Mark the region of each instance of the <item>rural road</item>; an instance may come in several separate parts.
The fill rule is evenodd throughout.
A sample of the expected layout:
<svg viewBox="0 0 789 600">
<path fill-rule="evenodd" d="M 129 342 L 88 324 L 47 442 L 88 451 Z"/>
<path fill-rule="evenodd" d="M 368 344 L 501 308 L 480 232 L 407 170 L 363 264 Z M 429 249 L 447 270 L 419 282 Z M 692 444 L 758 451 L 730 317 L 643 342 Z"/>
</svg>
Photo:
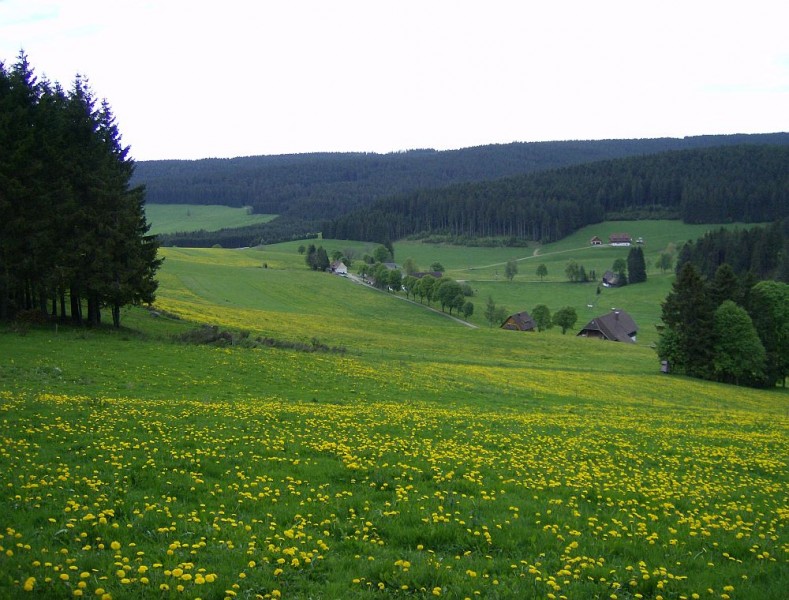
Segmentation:
<svg viewBox="0 0 789 600">
<path fill-rule="evenodd" d="M 542 258 L 548 256 L 565 253 L 575 252 L 586 249 L 590 246 L 584 246 L 582 247 L 556 251 L 543 254 L 540 253 L 540 248 L 536 248 L 531 255 L 515 259 L 516 262 L 518 262 L 535 258 Z M 492 264 L 466 268 L 461 270 L 472 271 L 480 269 L 491 268 L 506 265 L 506 260 L 505 262 L 495 263 Z"/>
</svg>

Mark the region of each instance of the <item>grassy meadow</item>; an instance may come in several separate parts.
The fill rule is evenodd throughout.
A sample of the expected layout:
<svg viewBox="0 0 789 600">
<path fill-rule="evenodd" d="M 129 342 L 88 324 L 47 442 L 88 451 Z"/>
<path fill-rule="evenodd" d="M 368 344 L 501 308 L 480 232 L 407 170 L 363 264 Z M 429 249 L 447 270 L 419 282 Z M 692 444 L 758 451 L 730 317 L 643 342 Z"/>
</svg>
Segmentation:
<svg viewBox="0 0 789 600">
<path fill-rule="evenodd" d="M 233 228 L 269 222 L 274 219 L 276 215 L 249 214 L 247 208 L 237 208 L 220 205 L 163 204 L 148 203 L 145 207 L 146 217 L 151 226 L 150 233 L 155 235 L 180 232 L 209 231 L 217 231 L 224 228 Z"/>
<path fill-rule="evenodd" d="M 615 305 L 633 313 L 643 332 L 635 345 L 600 342 L 558 332 L 522 333 L 489 328 L 482 317 L 486 293 L 515 312 L 544 301 L 553 310 L 573 304 L 583 322 L 590 294 L 586 286 L 562 281 L 567 257 L 601 272 L 621 250 L 583 246 L 599 230 L 552 246 L 512 249 L 455 248 L 405 242 L 394 245 L 398 262 L 411 255 L 423 269 L 436 260 L 478 290 L 470 328 L 433 311 L 339 277 L 307 270 L 297 242 L 255 249 L 165 249 L 156 312 L 136 308 L 123 311 L 123 330 L 5 327 L 0 338 L 0 597 L 109 598 L 525 598 L 686 599 L 785 598 L 789 583 L 789 469 L 789 394 L 785 389 L 753 390 L 660 374 L 651 343 L 660 303 L 672 280 L 650 266 L 648 283 L 602 292 L 600 313 Z M 648 265 L 669 242 L 697 235 L 675 224 L 644 224 L 646 234 L 620 224 L 603 225 L 645 237 Z M 173 341 L 203 323 L 242 332 L 231 346 L 205 346 Z M 252 344 L 257 335 L 303 343 L 315 339 L 341 352 L 314 352 Z M 495 279 L 509 257 L 522 258 L 513 282 Z M 327 249 L 371 251 L 367 244 L 321 239 Z M 544 282 L 533 276 L 535 249 L 550 271 Z"/>
</svg>

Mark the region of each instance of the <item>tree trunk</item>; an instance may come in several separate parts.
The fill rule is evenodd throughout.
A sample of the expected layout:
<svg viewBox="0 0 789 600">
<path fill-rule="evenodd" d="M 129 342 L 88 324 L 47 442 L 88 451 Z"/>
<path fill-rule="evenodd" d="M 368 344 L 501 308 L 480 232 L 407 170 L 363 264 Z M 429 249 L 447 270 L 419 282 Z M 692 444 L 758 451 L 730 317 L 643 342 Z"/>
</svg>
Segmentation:
<svg viewBox="0 0 789 600">
<path fill-rule="evenodd" d="M 115 303 L 112 308 L 113 327 L 120 328 L 120 308 L 121 308 L 119 304 Z"/>
<path fill-rule="evenodd" d="M 91 293 L 88 297 L 88 322 L 90 326 L 96 326 L 100 325 L 100 311 L 98 298 L 96 297 L 95 293 Z"/>
<path fill-rule="evenodd" d="M 65 292 L 61 289 L 59 293 L 60 295 L 60 320 L 63 321 L 66 319 L 66 309 Z"/>
<path fill-rule="evenodd" d="M 39 300 L 39 309 L 43 316 L 47 316 L 48 312 L 47 307 L 48 298 L 46 292 L 41 289 L 38 294 Z"/>
<path fill-rule="evenodd" d="M 76 324 L 82 325 L 82 317 L 81 300 L 79 295 L 76 289 L 72 287 L 70 291 L 71 317 L 72 321 Z"/>
</svg>

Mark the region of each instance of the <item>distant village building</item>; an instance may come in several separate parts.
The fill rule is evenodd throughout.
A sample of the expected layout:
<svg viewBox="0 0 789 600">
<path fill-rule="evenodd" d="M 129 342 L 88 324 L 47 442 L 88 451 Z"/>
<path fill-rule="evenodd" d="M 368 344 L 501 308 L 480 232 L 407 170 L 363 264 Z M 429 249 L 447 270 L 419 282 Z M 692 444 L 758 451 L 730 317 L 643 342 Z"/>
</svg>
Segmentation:
<svg viewBox="0 0 789 600">
<path fill-rule="evenodd" d="M 595 236 L 591 238 L 590 243 L 593 246 L 599 246 L 603 244 L 602 240 L 599 236 Z"/>
<path fill-rule="evenodd" d="M 618 310 L 614 310 L 609 313 L 593 319 L 576 335 L 582 337 L 589 337 L 629 343 L 635 343 L 637 334 L 638 327 L 630 315 L 624 311 Z"/>
<path fill-rule="evenodd" d="M 411 275 L 418 279 L 420 279 L 427 275 L 430 275 L 436 279 L 440 279 L 443 275 L 443 273 L 439 271 L 432 271 L 428 272 L 416 272 Z"/>
<path fill-rule="evenodd" d="M 609 235 L 609 245 L 614 246 L 630 246 L 632 243 L 632 238 L 630 234 L 624 233 L 617 233 Z"/>
<path fill-rule="evenodd" d="M 532 317 L 525 311 L 508 316 L 501 326 L 502 329 L 524 331 L 532 331 L 536 329 L 536 324 Z"/>
</svg>

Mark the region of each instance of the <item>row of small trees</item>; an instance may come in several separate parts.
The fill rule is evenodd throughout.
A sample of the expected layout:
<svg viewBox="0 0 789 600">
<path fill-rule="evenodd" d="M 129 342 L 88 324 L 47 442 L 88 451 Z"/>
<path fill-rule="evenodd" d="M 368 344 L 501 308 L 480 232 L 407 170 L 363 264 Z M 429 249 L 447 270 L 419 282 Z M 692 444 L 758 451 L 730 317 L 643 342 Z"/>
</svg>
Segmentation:
<svg viewBox="0 0 789 600">
<path fill-rule="evenodd" d="M 402 281 L 402 289 L 406 292 L 407 298 L 410 294 L 414 299 L 418 297 L 421 304 L 425 299 L 429 306 L 433 300 L 440 304 L 442 312 L 449 308 L 449 313 L 452 314 L 453 309 L 466 318 L 470 317 L 474 311 L 474 304 L 466 299 L 473 294 L 469 286 L 465 286 L 448 277 L 436 278 L 429 273 L 419 278 L 411 275 L 406 275 Z"/>
<path fill-rule="evenodd" d="M 120 308 L 127 304 L 153 301 L 157 283 L 154 276 L 162 261 L 157 258 L 158 242 L 150 235 L 144 212 L 144 189 L 129 186 L 135 165 L 124 145 L 108 102 L 97 102 L 85 80 L 78 76 L 68 93 L 57 83 L 37 79 L 26 57 L 21 52 L 16 63 L 8 69 L 0 62 L 0 319 L 10 319 L 24 314 L 70 318 L 77 323 L 99 324 L 103 307 L 111 307 L 114 325 L 120 326 Z"/>
<path fill-rule="evenodd" d="M 672 371 L 695 377 L 754 387 L 771 387 L 784 382 L 789 373 L 789 284 L 773 281 L 762 281 L 754 284 L 752 277 L 738 277 L 726 262 L 718 268 L 712 280 L 706 280 L 692 263 L 684 263 L 662 307 L 662 317 L 665 327 L 657 347 L 660 358 L 669 362 Z"/>
<path fill-rule="evenodd" d="M 611 270 L 618 275 L 620 284 L 645 282 L 647 278 L 645 259 L 643 249 L 639 246 L 631 248 L 626 259 L 620 258 L 615 260 Z M 577 263 L 574 259 L 570 259 L 565 266 L 565 274 L 569 281 L 577 283 L 583 283 L 597 280 L 596 270 L 587 270 L 584 266 Z M 511 282 L 518 272 L 517 261 L 509 260 L 505 265 L 505 277 Z M 536 270 L 536 274 L 542 280 L 548 273 L 546 265 L 541 263 Z M 657 263 L 660 268 L 667 260 L 669 265 L 665 268 L 670 268 L 671 255 L 667 255 L 663 262 Z"/>
</svg>

